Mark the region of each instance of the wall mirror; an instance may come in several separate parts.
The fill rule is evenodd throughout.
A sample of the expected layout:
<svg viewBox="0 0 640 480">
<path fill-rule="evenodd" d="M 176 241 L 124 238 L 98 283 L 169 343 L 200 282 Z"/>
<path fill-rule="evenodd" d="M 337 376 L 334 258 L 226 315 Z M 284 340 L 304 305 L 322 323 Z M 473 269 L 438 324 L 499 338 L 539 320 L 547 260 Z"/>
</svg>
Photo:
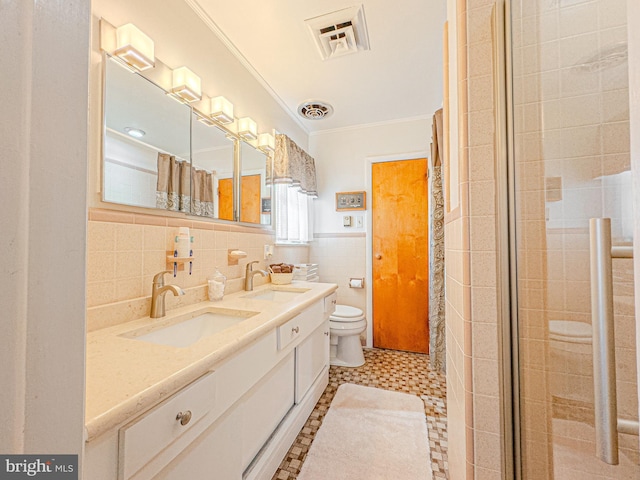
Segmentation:
<svg viewBox="0 0 640 480">
<path fill-rule="evenodd" d="M 168 97 L 163 89 L 125 67 L 117 60 L 105 55 L 104 60 L 105 73 L 104 104 L 103 173 L 102 201 L 151 208 L 169 203 L 168 209 L 189 212 L 190 180 L 186 178 L 186 168 L 178 178 L 183 188 L 168 198 L 161 198 L 157 195 L 159 154 L 165 155 L 168 161 L 173 156 L 172 171 L 179 172 L 190 163 L 191 147 L 191 108 Z"/>
<path fill-rule="evenodd" d="M 103 176 L 102 198 L 104 202 L 181 212 L 204 217 L 261 225 L 271 225 L 271 187 L 267 183 L 267 155 L 250 144 L 238 140 L 237 136 L 221 127 L 200 121 L 202 118 L 192 107 L 174 100 L 160 87 L 139 74 L 122 65 L 120 61 L 105 54 L 104 101 Z"/>
<path fill-rule="evenodd" d="M 234 157 L 234 139 L 215 125 L 208 125 L 198 120 L 199 116 L 194 113 L 192 119 L 192 185 L 191 189 L 192 201 L 191 214 L 226 220 L 234 220 L 233 197 Z"/>
<path fill-rule="evenodd" d="M 267 155 L 246 142 L 239 142 L 240 148 L 241 169 L 240 178 L 240 222 L 266 225 L 271 224 L 271 187 L 267 182 Z"/>
</svg>

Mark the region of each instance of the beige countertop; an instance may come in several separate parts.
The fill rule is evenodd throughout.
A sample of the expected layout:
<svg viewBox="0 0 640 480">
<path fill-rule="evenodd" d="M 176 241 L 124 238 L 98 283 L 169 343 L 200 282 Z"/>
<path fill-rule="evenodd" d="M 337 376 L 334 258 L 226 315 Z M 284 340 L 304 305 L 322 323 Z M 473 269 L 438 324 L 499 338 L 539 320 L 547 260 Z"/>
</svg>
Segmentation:
<svg viewBox="0 0 640 480">
<path fill-rule="evenodd" d="M 225 296 L 222 301 L 200 303 L 167 311 L 167 316 L 158 319 L 144 318 L 95 331 L 87 334 L 86 371 L 86 397 L 85 418 L 86 440 L 90 441 L 106 431 L 118 426 L 154 406 L 209 371 L 215 370 L 217 364 L 250 344 L 260 337 L 297 315 L 309 306 L 337 289 L 336 284 L 297 282 L 282 286 L 269 284 L 256 288 L 253 293 L 263 290 L 291 287 L 309 289 L 286 303 L 244 298 L 249 292 L 242 291 Z M 259 313 L 220 332 L 203 339 L 186 348 L 166 346 L 128 338 L 122 335 L 134 331 L 155 329 L 170 324 L 177 317 L 190 314 L 206 308 L 221 308 L 248 311 Z"/>
</svg>

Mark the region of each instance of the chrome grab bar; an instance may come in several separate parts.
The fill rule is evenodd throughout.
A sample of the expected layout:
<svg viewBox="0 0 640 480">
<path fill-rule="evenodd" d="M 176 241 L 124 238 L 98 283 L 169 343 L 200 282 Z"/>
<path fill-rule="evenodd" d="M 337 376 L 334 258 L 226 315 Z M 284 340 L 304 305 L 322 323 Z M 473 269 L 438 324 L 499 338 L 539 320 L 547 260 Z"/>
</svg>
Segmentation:
<svg viewBox="0 0 640 480">
<path fill-rule="evenodd" d="M 617 418 L 617 411 L 615 345 L 612 258 L 633 258 L 633 246 L 611 247 L 611 218 L 592 218 L 589 223 L 590 237 L 590 272 L 591 288 L 593 363 L 594 399 L 596 439 L 596 457 L 613 466 L 619 464 L 618 453 L 618 432 L 638 435 L 639 425 L 637 421 Z"/>
</svg>

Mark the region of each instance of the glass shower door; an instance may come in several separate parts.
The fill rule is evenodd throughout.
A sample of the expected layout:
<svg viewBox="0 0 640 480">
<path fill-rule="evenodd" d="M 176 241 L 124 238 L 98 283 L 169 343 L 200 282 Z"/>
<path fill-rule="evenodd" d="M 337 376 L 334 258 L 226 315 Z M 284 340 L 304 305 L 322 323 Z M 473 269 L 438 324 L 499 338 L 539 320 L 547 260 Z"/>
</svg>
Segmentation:
<svg viewBox="0 0 640 480">
<path fill-rule="evenodd" d="M 611 240 L 614 246 L 631 246 L 633 241 L 633 219 L 631 195 L 626 0 L 511 0 L 510 5 L 514 156 L 513 166 L 516 257 L 518 361 L 522 474 L 524 479 L 640 479 L 638 435 L 618 432 L 617 464 L 612 465 L 598 458 L 596 396 L 605 386 L 594 384 L 594 365 L 591 299 L 589 222 L 591 218 L 611 218 Z M 633 431 L 638 422 L 638 405 L 633 263 L 631 258 L 612 259 L 613 298 L 613 322 L 615 329 L 617 416 L 624 420 L 623 432 Z"/>
</svg>

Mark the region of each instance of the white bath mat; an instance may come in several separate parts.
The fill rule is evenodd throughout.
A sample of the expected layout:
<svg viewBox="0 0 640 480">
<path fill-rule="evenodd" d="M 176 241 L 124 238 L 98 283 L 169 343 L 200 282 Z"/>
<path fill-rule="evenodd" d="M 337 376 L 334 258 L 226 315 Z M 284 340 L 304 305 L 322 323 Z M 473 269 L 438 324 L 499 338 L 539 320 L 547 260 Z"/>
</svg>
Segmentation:
<svg viewBox="0 0 640 480">
<path fill-rule="evenodd" d="M 418 396 L 351 384 L 344 384 L 339 387 L 298 475 L 298 480 L 431 480 L 432 476 L 427 427 L 423 402 Z"/>
</svg>

